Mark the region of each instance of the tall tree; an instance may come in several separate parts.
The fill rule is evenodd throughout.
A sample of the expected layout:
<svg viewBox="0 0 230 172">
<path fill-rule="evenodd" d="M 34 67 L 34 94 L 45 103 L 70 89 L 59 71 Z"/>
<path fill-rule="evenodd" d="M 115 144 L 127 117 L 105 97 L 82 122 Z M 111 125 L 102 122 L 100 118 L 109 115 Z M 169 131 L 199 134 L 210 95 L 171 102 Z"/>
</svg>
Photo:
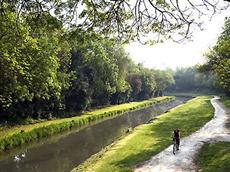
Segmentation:
<svg viewBox="0 0 230 172">
<path fill-rule="evenodd" d="M 69 51 L 68 48 L 63 49 L 64 43 L 61 43 L 62 25 L 57 26 L 53 23 L 58 23 L 57 19 L 49 15 L 49 14 L 41 16 L 44 23 L 35 22 L 37 23 L 29 22 L 33 20 L 32 18 L 28 18 L 18 21 L 14 20 L 17 16 L 15 10 L 10 8 L 9 9 L 5 9 L 4 14 L 0 16 L 0 72 L 0 111 L 12 110 L 20 111 L 19 114 L 26 116 L 35 110 L 38 111 L 37 107 L 32 107 L 31 111 L 25 112 L 24 108 L 28 110 L 30 103 L 34 101 L 41 102 L 51 99 L 60 100 L 62 91 L 64 87 L 68 87 L 68 74 L 60 71 L 60 65 L 58 55 L 60 52 Z M 13 105 L 18 107 L 12 109 Z M 21 105 L 23 108 L 19 108 Z"/>
<path fill-rule="evenodd" d="M 211 71 L 215 73 L 217 77 L 217 82 L 224 90 L 229 96 L 230 94 L 230 75 L 229 71 L 230 67 L 230 17 L 226 18 L 225 23 L 223 30 L 223 31 L 219 37 L 217 42 L 215 46 L 205 55 L 207 62 L 202 66 L 200 68 L 201 71 Z"/>
<path fill-rule="evenodd" d="M 155 96 L 162 96 L 164 91 L 169 87 L 173 85 L 174 83 L 175 85 L 175 81 L 173 77 L 173 73 L 171 71 L 155 70 L 155 75 L 156 85 L 157 83 L 156 89 Z"/>
</svg>

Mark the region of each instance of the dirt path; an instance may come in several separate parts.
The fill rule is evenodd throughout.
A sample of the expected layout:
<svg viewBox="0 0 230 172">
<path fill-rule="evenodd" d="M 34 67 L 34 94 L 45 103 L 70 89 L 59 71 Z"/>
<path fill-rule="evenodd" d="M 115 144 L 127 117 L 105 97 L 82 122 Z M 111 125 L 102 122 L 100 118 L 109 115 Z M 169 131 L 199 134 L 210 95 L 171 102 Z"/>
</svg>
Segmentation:
<svg viewBox="0 0 230 172">
<path fill-rule="evenodd" d="M 230 133 L 229 129 L 225 128 L 225 124 L 228 118 L 227 113 L 218 101 L 219 97 L 216 97 L 210 100 L 212 104 L 215 109 L 215 114 L 213 119 L 207 123 L 201 129 L 189 136 L 184 138 L 181 140 L 180 151 L 175 154 L 177 155 L 172 155 L 172 145 L 166 149 L 142 164 L 138 166 L 133 170 L 136 172 L 189 172 L 196 171 L 196 167 L 194 163 L 194 159 L 197 153 L 204 143 L 204 142 L 219 141 L 230 141 Z"/>
</svg>

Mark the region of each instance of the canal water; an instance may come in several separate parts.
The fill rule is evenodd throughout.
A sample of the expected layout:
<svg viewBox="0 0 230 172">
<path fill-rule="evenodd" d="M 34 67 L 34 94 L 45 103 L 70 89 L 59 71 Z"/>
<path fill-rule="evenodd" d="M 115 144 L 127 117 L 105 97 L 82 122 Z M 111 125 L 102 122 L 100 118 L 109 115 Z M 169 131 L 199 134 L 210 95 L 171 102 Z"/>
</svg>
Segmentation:
<svg viewBox="0 0 230 172">
<path fill-rule="evenodd" d="M 161 114 L 170 109 L 178 105 L 183 103 L 189 99 L 185 97 L 177 97 L 176 100 L 167 103 L 163 103 L 158 105 L 154 105 L 150 107 L 126 113 L 124 115 L 118 116 L 114 118 L 103 121 L 82 129 L 63 133 L 53 137 L 46 139 L 42 139 L 41 141 L 15 149 L 0 153 L 0 172 L 68 172 L 75 167 L 83 162 L 92 155 L 100 151 L 101 149 L 110 144 L 117 139 L 131 128 L 133 128 L 141 124 L 146 123 L 151 120 L 155 116 Z"/>
</svg>

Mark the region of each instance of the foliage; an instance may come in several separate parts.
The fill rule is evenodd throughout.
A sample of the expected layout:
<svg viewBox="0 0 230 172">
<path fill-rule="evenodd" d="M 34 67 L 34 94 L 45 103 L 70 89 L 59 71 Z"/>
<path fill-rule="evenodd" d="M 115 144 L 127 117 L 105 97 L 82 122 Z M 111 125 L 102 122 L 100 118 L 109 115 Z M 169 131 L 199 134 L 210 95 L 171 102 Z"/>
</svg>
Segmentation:
<svg viewBox="0 0 230 172">
<path fill-rule="evenodd" d="M 1 73 L 0 82 L 0 112 L 7 111 L 14 114 L 17 113 L 22 116 L 26 116 L 31 115 L 36 108 L 43 108 L 35 106 L 45 101 L 53 100 L 60 101 L 62 90 L 68 87 L 69 77 L 68 73 L 63 71 L 61 75 L 59 70 L 61 66 L 59 60 L 58 55 L 60 52 L 69 51 L 68 47 L 64 49 L 62 46 L 61 39 L 62 30 L 54 28 L 47 28 L 51 25 L 49 22 L 56 19 L 50 16 L 43 16 L 48 19 L 47 23 L 41 23 L 39 28 L 34 29 L 34 25 L 38 23 L 30 23 L 30 25 L 25 21 L 16 22 L 15 18 L 17 17 L 15 11 L 7 10 L 0 17 L 0 27 L 1 33 L 0 38 L 0 69 Z M 27 112 L 22 110 L 24 106 L 31 106 L 31 108 Z M 33 102 L 33 107 L 30 103 Z"/>
<path fill-rule="evenodd" d="M 3 2 L 4 6 L 4 11 L 0 17 L 0 74 L 0 122 L 10 121 L 17 122 L 27 118 L 42 119 L 49 119 L 53 117 L 66 117 L 66 111 L 71 112 L 77 112 L 87 110 L 94 107 L 146 99 L 153 97 L 158 88 L 162 87 L 162 91 L 173 82 L 167 72 L 156 72 L 133 62 L 125 51 L 122 45 L 112 39 L 106 38 L 104 36 L 92 31 L 86 32 L 80 28 L 67 29 L 63 22 L 50 14 L 49 12 L 45 12 L 38 15 L 35 13 L 27 13 L 27 8 L 20 16 L 13 4 L 6 6 L 7 2 Z M 41 8 L 30 6 L 28 8 Z"/>
<path fill-rule="evenodd" d="M 71 129 L 73 127 L 80 127 L 96 121 L 104 120 L 108 118 L 123 114 L 130 111 L 150 106 L 155 104 L 159 104 L 170 101 L 174 99 L 173 97 L 158 97 L 160 98 L 155 98 L 139 102 L 134 102 L 108 107 L 96 110 L 82 114 L 80 117 L 76 117 L 60 119 L 48 121 L 40 122 L 36 124 L 24 125 L 8 128 L 0 127 L 0 151 L 4 150 L 30 142 L 41 138 L 50 136 L 63 131 Z"/>
<path fill-rule="evenodd" d="M 215 143 L 205 143 L 205 144 L 201 149 L 200 154 L 199 152 L 198 156 L 196 160 L 196 163 L 198 166 L 199 171 L 206 172 L 227 172 L 230 168 L 230 163 L 229 165 L 230 157 L 230 143 L 228 142 L 217 142 Z"/>
<path fill-rule="evenodd" d="M 205 71 L 212 71 L 216 76 L 218 85 L 225 91 L 227 95 L 230 95 L 230 76 L 229 72 L 230 64 L 230 33 L 229 35 L 230 29 L 230 18 L 226 18 L 225 23 L 225 27 L 224 25 L 223 31 L 219 37 L 217 42 L 215 46 L 205 55 L 207 60 L 206 64 L 200 67 L 200 70 L 204 72 Z"/>
<path fill-rule="evenodd" d="M 228 108 L 230 109 L 230 98 L 227 96 L 221 96 L 221 97 L 220 101 Z"/>
<path fill-rule="evenodd" d="M 197 66 L 192 66 L 194 67 L 181 68 L 177 68 L 173 75 L 175 81 L 175 85 L 174 85 L 168 89 L 168 91 L 179 92 L 206 92 L 214 91 L 216 90 L 216 86 L 215 81 L 216 83 L 215 75 L 214 75 L 210 72 L 201 73 L 198 71 L 197 70 Z"/>
<path fill-rule="evenodd" d="M 141 90 L 138 96 L 139 96 L 139 99 L 145 99 L 149 98 L 153 96 L 155 91 L 156 91 L 156 82 L 157 82 L 155 77 L 154 72 L 153 70 L 149 70 L 149 69 L 142 68 L 141 70 L 141 74 L 140 77 L 142 85 L 141 86 Z"/>
<path fill-rule="evenodd" d="M 42 0 L 37 1 L 31 0 L 24 1 L 22 0 L 14 1 L 6 0 L 8 1 L 2 0 L 0 4 L 0 12 L 4 14 L 6 7 L 15 8 L 19 17 L 23 17 L 26 15 L 33 15 L 36 19 L 45 13 L 51 14 L 70 28 L 76 27 L 87 32 L 92 31 L 102 34 L 106 37 L 112 37 L 124 40 L 125 41 L 136 39 L 140 41 L 142 39 L 145 43 L 147 38 L 143 39 L 143 35 L 147 35 L 149 32 L 149 38 L 150 42 L 160 41 L 165 38 L 172 38 L 177 40 L 181 38 L 189 38 L 194 27 L 201 28 L 204 19 L 201 17 L 204 15 L 212 17 L 212 15 L 222 10 L 227 8 L 227 3 L 222 5 L 218 0 L 208 1 L 201 1 L 200 3 L 188 0 L 183 1 L 183 3 L 179 1 L 151 0 L 142 1 L 138 0 L 133 1 L 125 0 L 70 0 L 62 1 L 48 0 L 50 1 Z"/>
<path fill-rule="evenodd" d="M 93 172 L 102 171 L 106 172 L 115 171 L 132 171 L 132 168 L 139 163 L 147 160 L 153 156 L 160 152 L 171 144 L 171 140 L 170 135 L 173 128 L 178 127 L 180 128 L 182 137 L 185 137 L 196 131 L 212 118 L 214 113 L 214 109 L 209 101 L 211 97 L 203 96 L 191 100 L 186 103 L 171 110 L 167 113 L 161 115 L 155 118 L 153 122 L 149 124 L 141 125 L 134 129 L 132 133 L 127 136 L 116 142 L 105 150 L 91 158 L 87 161 L 72 171 L 72 172 L 81 171 L 95 171 Z"/>
<path fill-rule="evenodd" d="M 77 79 L 73 81 L 69 91 L 66 95 L 66 104 L 68 111 L 84 110 L 92 107 L 110 104 L 123 103 L 129 101 L 146 99 L 152 97 L 154 94 L 156 86 L 154 71 L 146 68 L 139 64 L 138 65 L 134 64 L 122 46 L 111 40 L 105 40 L 100 35 L 89 33 L 91 34 L 83 33 L 79 30 L 70 33 L 72 49 L 72 59 L 71 70 L 75 71 Z"/>
<path fill-rule="evenodd" d="M 167 90 L 165 89 L 175 84 L 174 78 L 173 77 L 173 73 L 171 71 L 167 71 L 157 70 L 155 72 L 155 78 L 157 85 L 157 90 L 155 94 L 157 96 L 162 96 L 164 90 Z"/>
<path fill-rule="evenodd" d="M 132 73 L 129 75 L 128 76 L 128 81 L 130 84 L 132 89 L 131 96 L 133 98 L 139 100 L 145 99 L 154 96 L 162 96 L 164 91 L 169 87 L 173 85 L 175 82 L 173 78 L 173 74 L 169 71 L 165 70 L 156 70 L 144 68 L 141 64 L 138 64 L 136 72 Z"/>
<path fill-rule="evenodd" d="M 77 34 L 75 39 L 72 44 L 73 48 L 72 53 L 72 61 L 71 70 L 75 71 L 77 79 L 73 81 L 70 90 L 67 94 L 66 100 L 68 110 L 83 110 L 91 106 L 105 105 L 110 103 L 110 98 L 112 94 L 116 92 L 116 85 L 118 85 L 118 66 L 114 62 L 114 60 L 110 57 L 106 48 L 106 42 L 110 46 L 110 42 L 99 38 L 101 40 L 93 39 L 95 38 L 81 40 L 82 38 Z"/>
</svg>

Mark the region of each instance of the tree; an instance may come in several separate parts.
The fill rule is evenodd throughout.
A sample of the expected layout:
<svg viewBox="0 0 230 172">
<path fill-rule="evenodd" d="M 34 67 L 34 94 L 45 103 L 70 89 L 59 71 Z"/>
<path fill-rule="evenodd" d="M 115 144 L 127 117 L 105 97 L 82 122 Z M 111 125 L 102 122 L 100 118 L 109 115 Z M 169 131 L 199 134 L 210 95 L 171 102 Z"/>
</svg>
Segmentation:
<svg viewBox="0 0 230 172">
<path fill-rule="evenodd" d="M 230 95 L 230 71 L 229 73 L 230 65 L 230 59 L 224 59 L 222 60 L 218 63 L 218 64 L 213 67 L 215 74 L 216 72 L 217 77 L 217 81 L 218 85 L 219 85 L 223 88 L 227 95 Z"/>
<path fill-rule="evenodd" d="M 157 86 L 155 79 L 154 71 L 139 65 L 140 71 L 140 78 L 142 83 L 141 88 L 141 90 L 138 95 L 138 100 L 141 100 L 150 98 L 154 96 L 154 92 L 156 91 L 156 84 Z"/>
<path fill-rule="evenodd" d="M 114 104 L 118 104 L 126 102 L 129 100 L 131 92 L 131 87 L 128 81 L 127 80 L 127 76 L 134 71 L 136 66 L 130 58 L 129 55 L 125 52 L 124 47 L 119 44 L 118 45 L 114 45 L 110 46 L 110 50 L 106 50 L 109 52 L 109 56 L 118 67 L 118 77 L 116 85 L 116 90 L 114 94 L 112 95 L 111 99 L 111 103 Z"/>
<path fill-rule="evenodd" d="M 54 18 L 48 14 L 47 15 L 43 14 L 43 23 L 29 23 L 29 19 L 16 22 L 15 18 L 17 17 L 15 11 L 9 8 L 10 9 L 5 9 L 4 14 L 0 16 L 0 73 L 0 112 L 10 112 L 14 113 L 18 112 L 22 116 L 27 116 L 35 113 L 44 110 L 39 104 L 47 104 L 50 99 L 52 100 L 48 109 L 54 109 L 55 100 L 61 100 L 61 93 L 63 89 L 68 87 L 68 73 L 60 70 L 59 56 L 60 58 L 62 49 L 62 57 L 69 51 L 67 47 L 63 49 L 64 43 L 60 41 L 62 33 L 62 25 L 55 26 L 51 21 L 58 23 L 56 18 Z"/>
<path fill-rule="evenodd" d="M 173 75 L 175 81 L 175 85 L 171 86 L 168 90 L 168 91 L 181 92 L 197 92 L 195 91 L 206 92 L 215 91 L 215 76 L 210 72 L 201 73 L 197 70 L 197 66 L 192 66 L 194 67 L 177 68 Z"/>
<path fill-rule="evenodd" d="M 132 40 L 136 38 L 139 40 L 143 38 L 143 36 L 149 33 L 154 33 L 154 38 L 149 38 L 152 40 L 159 41 L 161 40 L 161 36 L 174 39 L 178 38 L 178 34 L 185 38 L 189 37 L 192 32 L 191 26 L 201 27 L 203 21 L 198 19 L 205 15 L 211 16 L 217 12 L 227 8 L 229 4 L 219 5 L 218 0 L 208 0 L 196 1 L 186 0 L 182 1 L 174 0 L 137 0 L 133 1 L 125 0 L 72 0 L 60 1 L 52 0 L 48 1 L 42 0 L 26 0 L 28 1 L 21 0 L 17 1 L 1 0 L 0 7 L 1 14 L 4 13 L 5 9 L 9 6 L 16 9 L 19 17 L 26 15 L 36 15 L 38 19 L 41 13 L 49 13 L 61 20 L 70 27 L 75 27 L 80 28 L 85 31 L 94 31 L 103 33 L 105 37 L 110 37 L 119 38 L 123 40 Z M 176 34 L 176 38 L 173 38 Z M 224 1 L 229 2 L 229 0 Z"/>
<path fill-rule="evenodd" d="M 76 79 L 72 81 L 72 85 L 66 97 L 66 102 L 68 110 L 75 111 L 84 110 L 93 106 L 97 106 L 109 104 L 112 96 L 117 90 L 122 88 L 122 80 L 118 75 L 119 70 L 118 66 L 115 61 L 116 59 L 115 52 L 113 48 L 114 42 L 104 39 L 97 34 L 92 35 L 91 33 L 83 33 L 79 30 L 76 32 L 74 31 L 69 34 L 69 36 L 72 46 L 72 61 L 71 70 L 75 71 Z"/>
<path fill-rule="evenodd" d="M 207 62 L 203 65 L 200 68 L 201 71 L 211 71 L 216 75 L 217 79 L 217 83 L 226 93 L 226 94 L 230 95 L 230 76 L 229 72 L 230 62 L 230 18 L 226 18 L 225 23 L 223 30 L 223 31 L 219 37 L 217 42 L 216 44 L 205 56 L 207 60 Z"/>
<path fill-rule="evenodd" d="M 156 84 L 156 89 L 155 96 L 161 96 L 163 95 L 163 91 L 167 90 L 165 89 L 173 85 L 174 83 L 175 85 L 175 79 L 174 81 L 173 75 L 171 71 L 155 70 L 155 78 L 156 82 L 157 86 Z"/>
</svg>

